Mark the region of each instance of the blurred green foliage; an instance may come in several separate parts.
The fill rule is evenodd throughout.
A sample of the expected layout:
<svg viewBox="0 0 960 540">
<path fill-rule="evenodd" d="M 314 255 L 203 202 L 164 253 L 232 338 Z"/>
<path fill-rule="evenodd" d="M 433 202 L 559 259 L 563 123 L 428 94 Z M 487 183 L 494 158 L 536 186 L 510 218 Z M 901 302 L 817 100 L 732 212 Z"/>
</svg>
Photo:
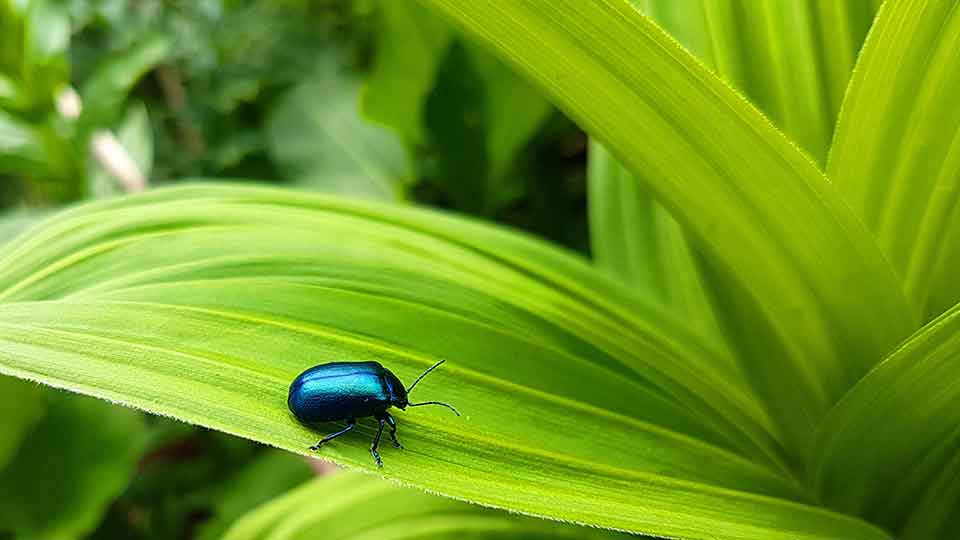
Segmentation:
<svg viewBox="0 0 960 540">
<path fill-rule="evenodd" d="M 0 0 L 0 243 L 60 206 L 124 193 L 125 186 L 93 146 L 107 132 L 152 186 L 192 177 L 248 178 L 348 196 L 418 202 L 513 224 L 580 250 L 586 250 L 585 136 L 504 64 L 416 3 L 385 0 L 166 0 Z M 0 378 L 0 538 L 217 539 L 236 517 L 313 475 L 301 459 L 241 440 L 7 378 Z"/>
</svg>

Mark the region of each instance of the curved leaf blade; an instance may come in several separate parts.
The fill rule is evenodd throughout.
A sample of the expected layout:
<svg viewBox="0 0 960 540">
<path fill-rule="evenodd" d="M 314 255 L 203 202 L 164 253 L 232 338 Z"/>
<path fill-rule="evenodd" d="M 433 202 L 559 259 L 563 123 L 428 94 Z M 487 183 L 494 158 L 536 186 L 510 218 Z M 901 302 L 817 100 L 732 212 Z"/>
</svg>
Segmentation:
<svg viewBox="0 0 960 540">
<path fill-rule="evenodd" d="M 353 472 L 343 472 L 315 479 L 252 511 L 235 522 L 222 540 L 262 540 L 284 538 L 290 540 L 314 538 L 320 530 L 324 536 L 345 539 L 369 538 L 373 539 L 462 538 L 466 535 L 473 538 L 632 538 L 628 535 L 568 525 L 509 514 L 392 485 L 369 476 Z"/>
<path fill-rule="evenodd" d="M 552 95 L 555 102 L 643 178 L 646 186 L 694 237 L 708 257 L 720 289 L 735 292 L 716 300 L 741 320 L 739 327 L 725 327 L 742 348 L 743 368 L 784 431 L 781 437 L 799 462 L 811 443 L 812 433 L 827 409 L 895 344 L 915 327 L 896 278 L 871 236 L 822 173 L 747 102 L 709 72 L 630 5 L 621 0 L 537 2 L 528 0 L 506 3 L 486 1 L 423 0 L 488 42 Z M 877 298 L 870 312 L 863 309 L 863 298 Z"/>
<path fill-rule="evenodd" d="M 960 304 L 910 338 L 859 383 L 830 413 L 821 430 L 812 472 L 812 483 L 826 505 L 863 516 L 899 532 L 909 519 L 915 531 L 909 538 L 945 538 L 959 526 L 957 510 L 960 506 L 960 495 L 955 488 L 958 473 L 956 461 L 957 450 L 960 445 L 960 390 L 956 383 L 960 374 Z M 927 518 L 911 517 L 911 512 Z"/>
<path fill-rule="evenodd" d="M 828 174 L 843 189 L 849 201 L 874 233 L 904 282 L 909 301 L 928 321 L 960 300 L 960 288 L 954 274 L 957 266 L 940 269 L 941 260 L 955 260 L 960 229 L 960 109 L 955 105 L 960 88 L 960 11 L 955 0 L 922 1 L 889 2 L 878 18 L 853 77 L 830 155 Z"/>
<path fill-rule="evenodd" d="M 296 423 L 286 409 L 286 386 L 302 369 L 322 361 L 376 358 L 407 381 L 439 357 L 451 360 L 418 391 L 423 399 L 443 399 L 459 406 L 464 418 L 426 409 L 398 415 L 406 451 L 384 448 L 385 475 L 443 494 L 530 514 L 638 532 L 700 538 L 886 538 L 886 534 L 858 521 L 786 500 L 805 497 L 791 481 L 734 451 L 752 420 L 761 431 L 764 418 L 737 386 L 705 366 L 712 350 L 607 280 L 581 260 L 514 233 L 437 213 L 272 190 L 206 186 L 159 191 L 82 207 L 48 223 L 0 253 L 0 372 L 31 378 L 260 441 L 304 455 L 320 435 Z M 373 469 L 367 446 L 373 426 L 324 447 L 322 456 L 353 467 Z M 679 385 L 690 370 L 720 386 L 713 410 L 693 400 L 703 389 Z"/>
</svg>

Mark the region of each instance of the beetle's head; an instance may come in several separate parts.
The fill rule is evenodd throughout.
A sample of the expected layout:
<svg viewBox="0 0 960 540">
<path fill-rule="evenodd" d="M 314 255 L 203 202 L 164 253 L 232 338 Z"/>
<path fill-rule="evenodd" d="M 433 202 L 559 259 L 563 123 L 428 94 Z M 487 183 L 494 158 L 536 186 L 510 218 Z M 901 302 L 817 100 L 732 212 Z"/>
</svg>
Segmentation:
<svg viewBox="0 0 960 540">
<path fill-rule="evenodd" d="M 408 404 L 408 394 L 402 382 L 391 372 L 387 371 L 385 377 L 388 393 L 389 391 L 391 405 L 396 407 L 402 410 L 406 408 Z"/>
</svg>

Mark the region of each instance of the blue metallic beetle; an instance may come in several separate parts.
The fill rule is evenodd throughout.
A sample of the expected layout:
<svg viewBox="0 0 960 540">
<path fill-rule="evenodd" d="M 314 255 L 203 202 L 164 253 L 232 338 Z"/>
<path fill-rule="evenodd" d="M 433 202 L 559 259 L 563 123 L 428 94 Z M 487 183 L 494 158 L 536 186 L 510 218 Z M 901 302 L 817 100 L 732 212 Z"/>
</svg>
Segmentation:
<svg viewBox="0 0 960 540">
<path fill-rule="evenodd" d="M 408 403 L 408 395 L 425 376 L 445 361 L 441 360 L 424 372 L 408 388 L 390 371 L 377 362 L 335 362 L 318 365 L 306 370 L 294 379 L 289 388 L 288 408 L 300 422 L 311 427 L 323 422 L 346 420 L 347 426 L 342 430 L 325 437 L 309 449 L 316 452 L 324 444 L 352 430 L 356 424 L 356 418 L 372 416 L 380 423 L 371 446 L 371 452 L 378 466 L 382 468 L 382 461 L 377 451 L 385 423 L 389 425 L 391 438 L 396 448 L 403 448 L 396 436 L 397 427 L 395 419 L 386 410 L 392 406 L 405 410 L 407 406 L 438 405 L 447 407 L 460 417 L 459 412 L 449 404 L 435 401 Z"/>
</svg>

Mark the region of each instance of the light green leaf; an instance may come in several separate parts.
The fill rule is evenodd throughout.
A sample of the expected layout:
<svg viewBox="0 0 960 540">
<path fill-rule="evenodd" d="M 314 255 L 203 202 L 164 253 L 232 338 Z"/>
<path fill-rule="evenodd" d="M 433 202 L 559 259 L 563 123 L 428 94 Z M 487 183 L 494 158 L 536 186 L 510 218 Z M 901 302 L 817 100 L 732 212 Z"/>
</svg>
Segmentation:
<svg viewBox="0 0 960 540">
<path fill-rule="evenodd" d="M 865 516 L 898 532 L 907 523 L 914 532 L 901 538 L 933 540 L 950 537 L 959 527 L 960 492 L 956 489 L 958 479 L 957 450 L 960 440 L 960 387 L 956 384 L 960 373 L 960 308 L 959 304 L 905 342 L 856 386 L 832 411 L 821 429 L 812 471 L 812 482 L 825 503 L 835 508 Z"/>
<path fill-rule="evenodd" d="M 957 267 L 938 269 L 942 260 L 956 259 L 960 237 L 960 114 L 957 98 L 960 93 L 960 10 L 955 0 L 942 0 L 927 2 L 905 1 L 888 3 L 873 29 L 851 84 L 827 170 L 876 237 L 903 280 L 911 304 L 927 321 L 960 300 L 960 284 L 955 275 Z"/>
<path fill-rule="evenodd" d="M 405 149 L 394 133 L 361 117 L 358 110 L 359 83 L 349 75 L 330 71 L 329 75 L 297 86 L 282 97 L 271 113 L 268 126 L 269 152 L 286 174 L 300 185 L 329 193 L 376 199 L 395 200 L 403 196 L 403 188 L 411 179 L 411 169 Z"/>
<path fill-rule="evenodd" d="M 433 212 L 264 189 L 194 186 L 108 201 L 69 212 L 7 248 L 0 261 L 0 372 L 39 380 L 303 453 L 322 435 L 297 424 L 285 408 L 288 383 L 306 367 L 331 360 L 378 360 L 408 381 L 439 357 L 449 362 L 416 390 L 422 399 L 444 399 L 461 408 L 462 419 L 444 410 L 419 410 L 398 414 L 405 451 L 383 448 L 384 475 L 443 494 L 524 513 L 632 531 L 696 539 L 882 539 L 887 535 L 857 520 L 799 504 L 807 497 L 784 472 L 767 433 L 771 425 L 749 394 L 714 358 L 717 350 L 573 256 L 516 233 Z M 365 421 L 356 433 L 323 447 L 321 456 L 354 467 L 374 469 L 368 449 L 372 426 Z"/>
<path fill-rule="evenodd" d="M 756 2 L 748 5 L 739 2 L 690 0 L 638 0 L 633 2 L 709 67 L 738 88 L 819 162 L 825 162 L 827 147 L 854 59 L 874 13 L 865 0 L 842 2 Z M 589 158 L 591 245 L 597 264 L 671 309 L 709 335 L 718 331 L 715 315 L 709 303 L 695 253 L 681 227 L 600 144 L 593 141 Z M 739 325 L 734 319 L 726 324 Z"/>
<path fill-rule="evenodd" d="M 40 538 L 60 540 L 81 538 L 96 526 L 110 503 L 126 486 L 135 471 L 135 465 L 144 445 L 146 432 L 141 413 L 88 398 L 49 391 L 48 413 L 23 442 L 19 453 L 0 473 L 0 530 L 15 534 L 14 538 Z"/>
<path fill-rule="evenodd" d="M 621 164 L 599 143 L 591 141 L 588 157 L 589 207 L 591 247 L 596 265 L 612 274 L 646 298 L 659 302 L 705 335 L 718 336 L 719 328 L 706 294 L 693 254 L 682 229 L 664 208 L 645 193 L 631 172 Z"/>
<path fill-rule="evenodd" d="M 252 509 L 284 493 L 314 477 L 313 471 L 304 459 L 289 453 L 273 450 L 269 450 L 250 464 L 198 496 L 212 501 L 212 516 L 198 528 L 195 537 L 199 540 L 215 540 L 220 539 L 232 523 Z"/>
<path fill-rule="evenodd" d="M 565 0 L 547 3 L 524 0 L 507 3 L 484 1 L 424 0 L 493 46 L 545 89 L 562 108 L 634 171 L 641 173 L 645 186 L 692 235 L 709 263 L 716 303 L 737 322 L 724 327 L 738 347 L 744 371 L 782 428 L 781 439 L 798 462 L 809 447 L 813 431 L 827 409 L 896 343 L 916 327 L 894 274 L 868 232 L 836 190 L 811 161 L 744 100 L 625 2 Z M 873 299 L 869 309 L 864 308 L 863 298 Z"/>
<path fill-rule="evenodd" d="M 395 130 L 404 140 L 417 145 L 424 145 L 427 138 L 423 128 L 423 104 L 434 83 L 437 67 L 451 41 L 453 32 L 447 23 L 422 8 L 416 2 L 381 0 L 376 4 L 379 17 L 377 53 L 361 99 L 363 112 L 372 119 Z"/>
<path fill-rule="evenodd" d="M 750 3 L 727 0 L 635 0 L 636 4 L 698 58 L 745 95 L 819 164 L 824 163 L 851 71 L 876 9 L 869 0 L 848 0 L 837 2 L 762 0 Z"/>
<path fill-rule="evenodd" d="M 591 538 L 627 539 L 633 536 L 518 516 L 427 494 L 416 490 L 406 489 L 358 473 L 344 472 L 312 481 L 258 508 L 244 516 L 224 535 L 224 540 L 308 539 L 317 537 L 319 530 L 324 537 L 355 540 L 366 539 L 391 540 L 395 539 L 490 538 L 504 539 Z"/>
<path fill-rule="evenodd" d="M 0 471 L 4 468 L 14 456 L 22 441 L 29 431 L 41 418 L 45 410 L 42 386 L 8 377 L 0 377 L 0 409 L 3 413 L 3 428 L 0 432 Z"/>
</svg>

